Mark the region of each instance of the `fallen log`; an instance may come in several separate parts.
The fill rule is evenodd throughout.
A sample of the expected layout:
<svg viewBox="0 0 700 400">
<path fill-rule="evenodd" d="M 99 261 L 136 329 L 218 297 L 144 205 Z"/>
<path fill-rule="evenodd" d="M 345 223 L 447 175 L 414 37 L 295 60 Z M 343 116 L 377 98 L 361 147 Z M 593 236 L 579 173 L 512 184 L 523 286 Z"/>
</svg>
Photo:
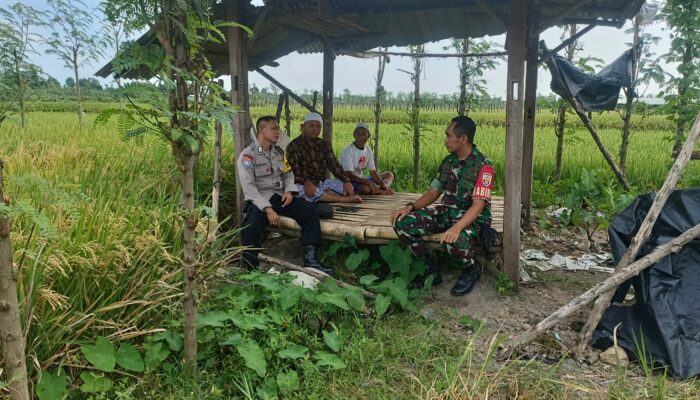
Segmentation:
<svg viewBox="0 0 700 400">
<path fill-rule="evenodd" d="M 632 240 L 627 250 L 617 265 L 617 269 L 627 266 L 635 260 L 640 250 L 651 234 L 653 227 L 662 211 L 664 205 L 674 189 L 692 155 L 695 146 L 700 136 L 700 113 L 695 122 L 684 144 L 668 174 L 663 186 L 656 194 L 653 202 L 639 230 Z M 609 306 L 614 295 L 614 289 L 602 295 L 595 301 L 590 315 L 580 334 L 579 340 L 574 350 L 575 354 L 582 354 L 589 342 L 595 329 Z"/>
<path fill-rule="evenodd" d="M 659 246 L 650 253 L 633 263 L 618 270 L 609 278 L 598 284 L 560 308 L 529 330 L 503 344 L 499 350 L 498 359 L 503 360 L 509 358 L 514 350 L 536 338 L 545 331 L 584 307 L 591 301 L 601 295 L 617 287 L 622 283 L 660 260 L 671 253 L 677 252 L 687 243 L 700 235 L 700 223 L 670 242 Z"/>
<path fill-rule="evenodd" d="M 311 268 L 305 268 L 283 260 L 260 253 L 258 257 L 260 260 L 274 264 L 286 269 L 301 272 L 313 277 L 321 281 L 332 276 L 330 276 L 322 271 Z M 373 293 L 364 289 L 361 289 L 364 297 L 370 299 L 376 299 L 376 294 Z M 336 279 L 338 286 L 345 288 L 357 288 L 357 287 L 337 279 Z"/>
</svg>

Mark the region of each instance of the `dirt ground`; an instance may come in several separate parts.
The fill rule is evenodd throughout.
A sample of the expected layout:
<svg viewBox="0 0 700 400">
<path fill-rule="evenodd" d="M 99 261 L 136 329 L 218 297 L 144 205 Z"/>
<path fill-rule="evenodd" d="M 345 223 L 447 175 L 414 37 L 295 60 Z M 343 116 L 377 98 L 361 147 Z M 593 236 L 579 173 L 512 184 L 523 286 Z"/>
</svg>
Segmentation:
<svg viewBox="0 0 700 400">
<path fill-rule="evenodd" d="M 454 297 L 449 293 L 460 271 L 454 269 L 442 270 L 444 282 L 433 288 L 432 297 L 424 298 L 420 312 L 423 317 L 436 321 L 448 335 L 461 339 L 474 339 L 476 347 L 482 353 L 488 352 L 489 342 L 497 335 L 504 339 L 524 332 L 563 305 L 592 286 L 611 275 L 605 272 L 553 270 L 543 272 L 533 268 L 525 268 L 532 279 L 530 283 L 521 283 L 519 293 L 507 295 L 498 294 L 495 288 L 495 277 L 485 271 L 473 291 L 465 297 Z M 522 249 L 538 249 L 550 257 L 556 253 L 566 256 L 577 257 L 585 250 L 599 253 L 608 251 L 606 232 L 597 232 L 591 244 L 586 241 L 585 235 L 567 230 L 542 230 L 534 226 L 522 237 Z M 587 318 L 588 309 L 584 309 L 572 317 L 556 326 L 536 341 L 522 349 L 518 356 L 528 359 L 537 359 L 546 363 L 557 363 L 577 339 L 577 335 Z M 604 383 L 613 378 L 616 368 L 598 361 L 598 351 L 590 351 L 584 362 L 578 362 L 570 358 L 565 358 L 561 365 L 563 373 L 568 380 Z M 264 243 L 266 254 L 303 266 L 303 250 L 298 238 L 282 236 L 270 238 Z M 481 330 L 478 335 L 461 321 L 466 317 L 481 322 Z M 642 379 L 633 369 L 628 374 L 629 379 Z"/>
</svg>

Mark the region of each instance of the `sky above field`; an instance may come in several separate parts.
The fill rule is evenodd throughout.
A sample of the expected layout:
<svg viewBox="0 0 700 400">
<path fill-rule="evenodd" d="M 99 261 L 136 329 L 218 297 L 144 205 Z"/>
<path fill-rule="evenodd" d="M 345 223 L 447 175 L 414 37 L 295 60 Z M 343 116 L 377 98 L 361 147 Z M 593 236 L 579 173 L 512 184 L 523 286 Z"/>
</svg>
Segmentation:
<svg viewBox="0 0 700 400">
<path fill-rule="evenodd" d="M 294 91 L 301 92 L 306 89 L 320 91 L 322 84 L 322 55 L 292 53 L 277 60 L 280 67 L 264 67 L 265 70 Z M 335 63 L 335 93 L 341 93 L 345 88 L 356 94 L 369 94 L 374 92 L 377 64 L 375 59 L 362 59 L 346 56 L 338 56 Z M 611 62 L 627 49 L 632 35 L 627 31 L 632 25 L 628 22 L 623 28 L 597 27 L 583 36 L 580 42 L 583 48 L 579 56 L 590 56 L 600 58 L 606 64 Z M 443 94 L 458 92 L 458 78 L 457 59 L 429 59 L 425 61 L 421 84 L 422 91 Z M 408 75 L 399 70 L 411 70 L 410 57 L 393 57 L 387 66 L 384 78 L 384 87 L 392 93 L 412 91 L 412 84 Z M 72 76 L 72 71 L 52 56 L 44 54 L 45 46 L 40 45 L 36 48 L 40 54 L 32 57 L 34 62 L 41 66 L 43 70 L 63 83 L 65 79 Z M 484 77 L 488 81 L 487 90 L 494 97 L 506 98 L 506 64 L 504 60 L 496 70 L 487 72 Z M 669 32 L 660 22 L 645 28 L 648 32 L 661 38 L 658 44 L 652 46 L 652 50 L 657 56 L 668 52 L 670 45 Z M 111 58 L 113 52 L 108 49 L 101 60 L 81 69 L 81 77 L 90 77 Z M 540 36 L 551 49 L 561 42 L 560 38 L 562 30 L 558 28 L 550 28 Z M 549 88 L 550 74 L 542 68 L 539 73 L 538 94 L 552 93 Z M 445 53 L 444 47 L 448 45 L 447 40 L 426 44 L 426 52 Z M 250 83 L 262 88 L 272 86 L 269 82 L 255 71 L 250 76 Z M 39 9 L 48 9 L 45 0 L 22 0 L 22 2 Z M 645 97 L 654 97 L 659 89 L 655 84 L 646 89 Z M 505 40 L 505 35 L 484 38 L 502 46 Z M 91 7 L 98 8 L 100 0 L 84 0 Z M 672 66 L 664 65 L 665 70 L 670 73 L 676 72 Z M 0 0 L 3 7 L 17 0 Z M 102 15 L 96 11 L 96 29 Z M 391 51 L 406 52 L 406 48 L 390 48 Z M 111 84 L 111 79 L 101 80 L 106 86 Z M 48 30 L 43 30 L 39 32 L 47 36 Z"/>
</svg>

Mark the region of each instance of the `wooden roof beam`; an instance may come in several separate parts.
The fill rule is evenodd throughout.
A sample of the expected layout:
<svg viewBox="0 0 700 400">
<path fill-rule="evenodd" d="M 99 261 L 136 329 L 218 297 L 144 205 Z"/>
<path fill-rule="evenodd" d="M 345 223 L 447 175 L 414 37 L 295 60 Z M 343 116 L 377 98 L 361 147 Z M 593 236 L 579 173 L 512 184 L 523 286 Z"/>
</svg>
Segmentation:
<svg viewBox="0 0 700 400">
<path fill-rule="evenodd" d="M 475 3 L 485 12 L 490 16 L 491 16 L 493 20 L 501 26 L 504 31 L 508 30 L 507 29 L 507 25 L 504 20 L 493 7 L 492 7 L 483 0 L 474 0 Z"/>
<path fill-rule="evenodd" d="M 546 61 L 546 59 L 552 56 L 557 53 L 561 50 L 566 47 L 571 43 L 575 41 L 583 35 L 593 29 L 597 25 L 589 25 L 582 29 L 572 36 L 563 41 L 561 44 L 543 54 L 538 60 L 537 63 L 539 65 Z M 539 47 L 544 48 L 543 45 Z"/>
<path fill-rule="evenodd" d="M 547 21 L 542 25 L 538 29 L 538 33 L 541 33 L 549 27 L 552 26 L 557 25 L 558 22 L 568 17 L 585 5 L 584 1 L 578 1 L 573 4 L 565 9 L 560 13 Z"/>
<path fill-rule="evenodd" d="M 266 72 L 260 68 L 256 68 L 255 71 L 257 72 L 267 79 L 279 88 L 285 93 L 287 94 L 300 104 L 309 110 L 309 111 L 314 112 L 321 114 L 320 112 L 302 98 L 294 93 L 293 91 L 285 86 Z"/>
</svg>

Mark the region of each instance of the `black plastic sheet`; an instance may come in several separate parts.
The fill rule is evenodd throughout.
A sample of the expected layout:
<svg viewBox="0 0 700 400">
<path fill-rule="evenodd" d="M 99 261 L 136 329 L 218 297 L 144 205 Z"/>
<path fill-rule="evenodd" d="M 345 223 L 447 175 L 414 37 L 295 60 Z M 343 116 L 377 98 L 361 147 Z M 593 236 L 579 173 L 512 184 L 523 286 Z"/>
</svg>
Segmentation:
<svg viewBox="0 0 700 400">
<path fill-rule="evenodd" d="M 648 362 L 668 366 L 672 375 L 682 378 L 689 378 L 700 374 L 700 239 L 696 238 L 681 249 L 678 253 L 669 255 L 624 284 L 616 291 L 612 304 L 605 313 L 592 338 L 592 345 L 602 349 L 612 345 L 613 331 L 618 324 L 618 344 L 638 359 L 643 355 Z M 657 246 L 670 242 L 679 235 L 700 223 L 700 187 L 672 192 L 653 229 L 651 236 L 641 249 L 638 259 L 654 250 Z M 635 234 L 639 229 L 653 201 L 653 192 L 640 196 L 615 219 L 608 230 L 610 243 L 615 264 L 621 259 Z M 622 304 L 631 284 L 634 288 L 635 300 L 633 305 Z"/>
<path fill-rule="evenodd" d="M 631 49 L 626 51 L 617 59 L 598 73 L 594 75 L 587 74 L 561 56 L 554 55 L 548 65 L 553 77 L 550 89 L 564 98 L 574 97 L 586 111 L 597 111 L 614 110 L 617 104 L 621 87 L 631 87 L 633 60 L 633 54 Z"/>
</svg>

